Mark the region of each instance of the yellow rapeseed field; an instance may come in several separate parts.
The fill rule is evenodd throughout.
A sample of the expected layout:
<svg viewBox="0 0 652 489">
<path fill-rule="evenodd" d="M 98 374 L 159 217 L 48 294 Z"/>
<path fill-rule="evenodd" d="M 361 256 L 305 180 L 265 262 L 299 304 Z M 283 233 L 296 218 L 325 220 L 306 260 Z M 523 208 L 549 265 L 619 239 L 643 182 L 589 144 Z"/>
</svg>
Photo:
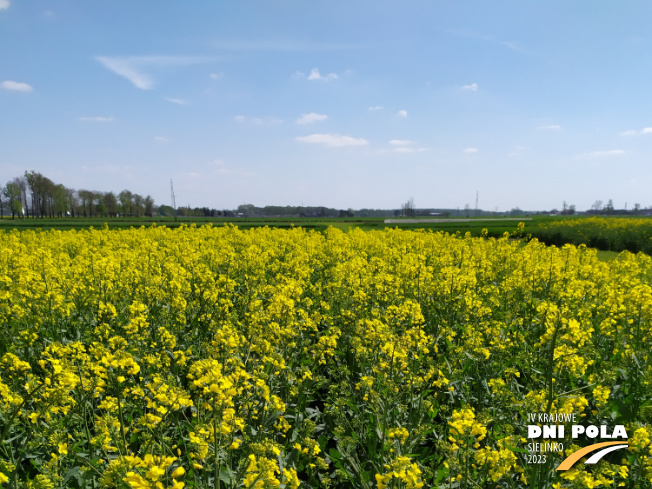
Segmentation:
<svg viewBox="0 0 652 489">
<path fill-rule="evenodd" d="M 583 246 L 547 247 L 540 243 L 399 230 L 310 233 L 300 228 L 286 230 L 190 227 L 173 230 L 160 227 L 120 230 L 0 232 L 0 487 L 5 488 L 388 488 L 652 488 L 652 321 L 652 261 L 648 255 L 624 253 L 609 263 L 597 261 L 596 252 Z M 569 437 L 555 440 L 528 440 L 529 414 L 574 415 L 581 426 L 625 426 L 628 446 L 593 464 L 578 463 L 569 471 L 555 471 L 561 461 L 583 446 L 607 440 Z M 561 451 L 527 447 L 532 441 L 564 442 Z"/>
</svg>

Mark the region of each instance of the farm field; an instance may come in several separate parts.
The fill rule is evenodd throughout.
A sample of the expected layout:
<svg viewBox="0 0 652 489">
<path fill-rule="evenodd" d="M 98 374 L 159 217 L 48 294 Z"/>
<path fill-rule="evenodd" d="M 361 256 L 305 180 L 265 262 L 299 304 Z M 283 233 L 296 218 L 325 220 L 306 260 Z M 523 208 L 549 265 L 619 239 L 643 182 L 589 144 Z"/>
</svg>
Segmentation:
<svg viewBox="0 0 652 489">
<path fill-rule="evenodd" d="M 547 247 L 541 242 L 389 228 L 376 230 L 326 228 L 322 233 L 301 227 L 241 229 L 232 225 L 34 231 L 0 230 L 0 486 L 9 488 L 386 488 L 652 488 L 652 404 L 651 399 L 652 259 L 644 254 L 623 253 L 606 262 L 586 246 Z M 629 448 L 613 451 L 596 464 L 577 463 L 568 471 L 555 471 L 561 461 L 584 446 L 612 439 L 580 437 L 561 436 L 562 450 L 531 449 L 528 427 L 534 414 L 574 415 L 581 426 L 625 427 Z"/>
<path fill-rule="evenodd" d="M 567 243 L 576 244 L 581 244 L 607 251 L 621 251 L 626 250 L 634 253 L 641 252 L 652 254 L 652 219 L 646 218 L 615 218 L 594 217 L 581 219 L 541 222 L 529 231 L 531 235 L 551 245 L 562 245 Z"/>
<path fill-rule="evenodd" d="M 551 218 L 544 216 L 533 217 L 531 223 L 527 217 L 519 220 L 509 219 L 492 219 L 472 218 L 461 222 L 455 219 L 431 219 L 413 223 L 410 219 L 391 219 L 392 223 L 386 223 L 384 218 L 307 218 L 303 217 L 289 218 L 213 218 L 183 217 L 175 218 L 158 216 L 151 218 L 146 217 L 134 218 L 127 217 L 115 218 L 78 218 L 0 219 L 0 229 L 40 229 L 47 230 L 52 229 L 63 230 L 95 228 L 99 229 L 107 226 L 111 229 L 127 229 L 134 227 L 157 225 L 173 228 L 195 224 L 199 226 L 209 224 L 216 226 L 235 225 L 242 229 L 256 228 L 265 226 L 283 229 L 298 227 L 323 232 L 330 227 L 346 231 L 351 228 L 366 230 L 381 230 L 387 228 L 395 228 L 416 230 L 423 229 L 453 233 L 460 231 L 463 235 L 468 231 L 474 236 L 480 236 L 485 227 L 490 236 L 501 237 L 505 232 L 512 233 L 517 230 L 518 222 L 523 221 L 529 226 L 542 222 L 548 222 Z"/>
</svg>

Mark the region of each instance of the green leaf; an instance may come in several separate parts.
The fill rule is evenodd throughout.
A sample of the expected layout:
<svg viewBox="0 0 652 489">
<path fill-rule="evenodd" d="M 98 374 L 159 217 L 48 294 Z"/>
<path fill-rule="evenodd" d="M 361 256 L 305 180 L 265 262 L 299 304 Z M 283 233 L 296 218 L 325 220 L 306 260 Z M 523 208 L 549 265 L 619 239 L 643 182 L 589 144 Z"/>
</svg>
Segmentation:
<svg viewBox="0 0 652 489">
<path fill-rule="evenodd" d="M 505 446 L 511 451 L 516 452 L 529 454 L 530 452 L 527 450 L 522 448 L 514 447 L 510 445 L 505 443 Z"/>
</svg>

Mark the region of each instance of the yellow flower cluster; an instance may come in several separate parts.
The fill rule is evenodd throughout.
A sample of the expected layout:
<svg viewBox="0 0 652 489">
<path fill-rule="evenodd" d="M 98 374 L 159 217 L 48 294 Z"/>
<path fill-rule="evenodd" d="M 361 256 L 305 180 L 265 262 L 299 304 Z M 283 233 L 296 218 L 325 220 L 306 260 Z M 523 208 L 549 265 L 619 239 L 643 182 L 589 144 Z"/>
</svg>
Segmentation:
<svg viewBox="0 0 652 489">
<path fill-rule="evenodd" d="M 377 232 L 289 229 L 183 226 L 177 229 L 158 227 L 122 230 L 0 232 L 0 483 L 5 487 L 115 487 L 190 488 L 284 487 L 367 488 L 375 481 L 379 488 L 454 485 L 461 487 L 525 487 L 527 482 L 545 480 L 560 487 L 586 487 L 607 481 L 642 488 L 652 479 L 648 396 L 652 385 L 652 261 L 648 255 L 624 253 L 610 263 L 600 262 L 594 251 L 582 246 L 548 247 L 540 243 L 392 229 Z M 620 461 L 615 453 L 595 467 L 587 466 L 560 477 L 553 468 L 563 455 L 554 453 L 546 466 L 528 464 L 522 452 L 527 413 L 573 413 L 585 424 L 623 423 L 631 436 L 630 447 Z"/>
<path fill-rule="evenodd" d="M 378 489 L 385 489 L 390 482 L 394 479 L 403 483 L 403 487 L 410 489 L 419 489 L 425 486 L 421 478 L 422 473 L 416 463 L 412 463 L 409 457 L 405 456 L 399 456 L 389 464 L 384 465 L 386 472 L 383 474 L 375 474 Z"/>
<path fill-rule="evenodd" d="M 486 436 L 487 431 L 485 427 L 475 419 L 475 414 L 472 408 L 465 408 L 454 412 L 449 422 L 450 428 L 450 434 L 449 439 L 453 445 L 454 450 L 458 449 L 460 446 L 464 447 L 468 445 L 473 445 L 475 449 L 480 446 L 478 442 L 483 440 Z"/>
</svg>

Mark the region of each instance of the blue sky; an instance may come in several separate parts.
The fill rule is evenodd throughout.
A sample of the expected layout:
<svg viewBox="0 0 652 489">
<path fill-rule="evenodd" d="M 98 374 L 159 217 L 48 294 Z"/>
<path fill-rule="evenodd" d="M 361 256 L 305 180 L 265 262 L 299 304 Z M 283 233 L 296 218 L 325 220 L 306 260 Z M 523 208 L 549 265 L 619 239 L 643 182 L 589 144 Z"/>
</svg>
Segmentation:
<svg viewBox="0 0 652 489">
<path fill-rule="evenodd" d="M 608 2 L 528 1 L 320 1 L 173 1 L 0 0 L 0 184 L 31 169 L 71 188 L 118 192 L 126 188 L 169 205 L 169 181 L 173 178 L 178 205 L 232 208 L 244 203 L 259 205 L 322 205 L 339 208 L 397 208 L 411 196 L 417 207 L 474 207 L 477 191 L 481 209 L 560 209 L 564 200 L 582 210 L 612 198 L 615 207 L 652 206 L 652 63 L 652 4 L 645 1 Z"/>
</svg>

